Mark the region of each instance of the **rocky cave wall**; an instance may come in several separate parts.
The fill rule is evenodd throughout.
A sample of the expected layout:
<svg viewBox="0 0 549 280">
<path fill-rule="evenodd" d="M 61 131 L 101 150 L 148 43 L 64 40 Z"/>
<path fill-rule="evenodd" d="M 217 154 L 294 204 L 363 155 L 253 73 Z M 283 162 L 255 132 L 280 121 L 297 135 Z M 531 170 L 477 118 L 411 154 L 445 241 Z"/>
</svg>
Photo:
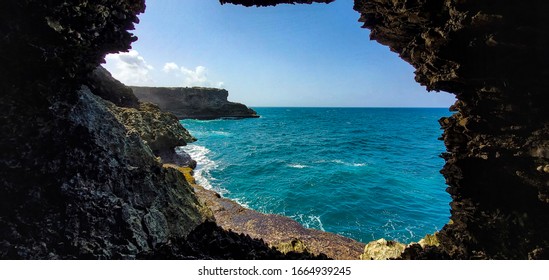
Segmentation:
<svg viewBox="0 0 549 280">
<path fill-rule="evenodd" d="M 156 138 L 131 128 L 132 123 L 123 123 L 123 112 L 140 115 L 143 122 L 161 115 L 153 108 L 139 105 L 130 94 L 111 96 L 103 84 L 90 82 L 92 74 L 107 52 L 126 51 L 135 39 L 130 32 L 145 4 L 139 0 L 64 1 L 9 0 L 0 2 L 0 120 L 2 156 L 0 160 L 0 258 L 213 258 L 287 258 L 258 241 L 221 230 L 213 223 L 180 173 L 165 168 L 149 144 Z M 373 39 L 389 47 L 417 69 L 416 80 L 431 90 L 444 90 L 456 94 L 458 101 L 453 108 L 456 112 L 452 117 L 441 120 L 447 151 L 444 156 L 447 162 L 442 171 L 447 180 L 449 193 L 453 196 L 451 222 L 439 232 L 441 247 L 409 250 L 406 257 L 497 258 L 548 258 L 549 238 L 549 186 L 549 135 L 547 101 L 542 97 L 549 81 L 548 37 L 549 29 L 543 19 L 549 4 L 544 1 L 401 0 L 356 0 L 355 7 Z M 246 5 L 270 5 L 278 3 L 305 3 L 330 1 L 221 0 Z"/>
<path fill-rule="evenodd" d="M 132 28 L 144 6 L 144 1 L 17 1 L 1 1 L 0 7 L 1 59 L 1 138 L 2 156 L 0 162 L 0 250 L 2 258 L 46 259 L 67 258 L 90 258 L 95 259 L 134 258 L 143 253 L 151 252 L 169 240 L 185 236 L 208 219 L 207 211 L 198 203 L 184 177 L 174 170 L 164 169 L 154 154 L 149 144 L 134 130 L 119 121 L 115 105 L 93 94 L 85 84 L 89 82 L 89 75 L 102 60 L 106 52 L 127 50 L 135 39 L 127 30 Z"/>
<path fill-rule="evenodd" d="M 430 91 L 445 91 L 455 94 L 458 100 L 451 109 L 456 112 L 452 117 L 440 119 L 440 123 L 444 130 L 443 138 L 448 151 L 442 155 L 447 162 L 441 172 L 445 176 L 451 196 L 451 222 L 439 232 L 441 247 L 427 250 L 408 250 L 406 257 L 413 258 L 431 257 L 520 259 L 533 258 L 549 258 L 549 124 L 549 110 L 545 95 L 549 84 L 549 58 L 547 51 L 549 44 L 549 26 L 544 18 L 549 8 L 548 1 L 495 0 L 355 0 L 354 9 L 361 14 L 360 21 L 369 29 L 371 39 L 387 46 L 416 68 L 416 80 Z M 221 0 L 221 3 L 268 5 L 291 2 L 300 3 L 305 1 L 259 1 Z"/>
</svg>

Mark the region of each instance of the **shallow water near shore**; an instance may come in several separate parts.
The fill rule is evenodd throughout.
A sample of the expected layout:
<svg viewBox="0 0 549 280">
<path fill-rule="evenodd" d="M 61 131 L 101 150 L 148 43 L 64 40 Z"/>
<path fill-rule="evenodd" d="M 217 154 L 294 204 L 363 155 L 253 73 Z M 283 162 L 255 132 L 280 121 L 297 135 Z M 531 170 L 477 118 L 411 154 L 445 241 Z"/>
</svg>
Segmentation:
<svg viewBox="0 0 549 280">
<path fill-rule="evenodd" d="M 448 109 L 428 108 L 254 108 L 262 118 L 256 119 L 199 121 L 195 120 L 181 120 L 182 124 L 199 140 L 182 148 L 199 163 L 194 173 L 198 183 L 255 210 L 291 217 L 305 226 L 339 234 L 364 242 L 382 238 L 406 242 L 418 241 L 426 234 L 440 229 L 449 220 L 450 196 L 445 191 L 446 185 L 443 177 L 439 172 L 445 162 L 438 156 L 445 151 L 444 144 L 438 139 L 442 132 L 437 121 L 440 117 L 450 115 Z"/>
</svg>

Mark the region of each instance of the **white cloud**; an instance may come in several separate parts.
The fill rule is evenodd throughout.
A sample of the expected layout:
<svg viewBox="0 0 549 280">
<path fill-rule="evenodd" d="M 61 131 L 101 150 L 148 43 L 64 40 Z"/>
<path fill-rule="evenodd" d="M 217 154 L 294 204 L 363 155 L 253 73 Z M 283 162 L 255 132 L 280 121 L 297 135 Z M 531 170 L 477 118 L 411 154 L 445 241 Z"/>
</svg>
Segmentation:
<svg viewBox="0 0 549 280">
<path fill-rule="evenodd" d="M 207 73 L 208 71 L 206 67 L 202 66 L 198 66 L 193 69 L 189 69 L 183 66 L 179 66 L 173 62 L 169 62 L 164 64 L 163 71 L 166 73 L 174 73 L 176 77 L 181 78 L 182 76 L 182 86 L 193 87 L 193 86 L 210 87 L 223 87 L 225 83 L 221 82 L 213 82 L 208 79 Z"/>
<path fill-rule="evenodd" d="M 198 66 L 193 70 L 191 70 L 184 67 L 181 67 L 181 71 L 184 75 L 184 84 L 187 86 L 209 86 L 210 82 L 209 84 L 206 72 L 207 74 L 207 69 L 203 66 Z"/>
<path fill-rule="evenodd" d="M 171 62 L 164 64 L 163 71 L 167 73 L 168 73 L 179 70 L 179 66 L 175 63 Z"/>
<path fill-rule="evenodd" d="M 192 87 L 194 86 L 223 88 L 225 83 L 217 81 L 211 81 L 208 76 L 208 69 L 200 65 L 195 67 L 194 69 L 181 66 L 174 62 L 168 62 L 163 65 L 162 72 L 158 71 L 151 65 L 135 50 L 131 50 L 125 53 L 109 54 L 105 57 L 106 63 L 104 66 L 115 78 L 127 85 L 142 86 L 181 86 Z"/>
<path fill-rule="evenodd" d="M 154 69 L 151 65 L 147 63 L 143 57 L 135 50 L 131 50 L 126 53 L 109 54 L 105 57 L 106 63 L 105 67 L 108 69 L 115 78 L 128 85 L 152 85 L 153 81 L 150 75 L 150 71 Z"/>
</svg>

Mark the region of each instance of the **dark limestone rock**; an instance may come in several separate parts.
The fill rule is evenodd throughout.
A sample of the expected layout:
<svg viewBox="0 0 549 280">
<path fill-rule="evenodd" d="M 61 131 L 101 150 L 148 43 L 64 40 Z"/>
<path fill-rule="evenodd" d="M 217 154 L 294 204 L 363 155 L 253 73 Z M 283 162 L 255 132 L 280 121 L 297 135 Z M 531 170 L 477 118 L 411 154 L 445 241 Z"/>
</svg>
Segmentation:
<svg viewBox="0 0 549 280">
<path fill-rule="evenodd" d="M 56 92 L 61 93 L 63 88 L 78 89 L 86 76 L 102 62 L 105 54 L 111 52 L 126 51 L 137 38 L 127 31 L 134 29 L 134 23 L 138 22 L 137 15 L 145 10 L 144 0 L 124 0 L 72 1 L 54 0 L 50 1 L 30 0 L 5 0 L 0 2 L 0 32 L 2 39 L 0 45 L 1 61 L 0 74 L 0 83 L 2 88 L 17 85 L 24 85 L 31 81 L 36 86 L 46 87 L 56 85 Z"/>
<path fill-rule="evenodd" d="M 443 136 L 448 152 L 443 155 L 447 162 L 442 171 L 449 185 L 448 191 L 452 196 L 452 224 L 446 225 L 439 235 L 443 252 L 453 258 L 473 258 L 526 259 L 536 252 L 549 248 L 549 224 L 543 222 L 549 218 L 549 174 L 540 169 L 549 162 L 549 111 L 544 98 L 549 79 L 547 47 L 549 47 L 549 33 L 542 11 L 548 10 L 549 4 L 543 1 L 365 1 L 355 1 L 355 9 L 362 14 L 360 21 L 371 30 L 371 38 L 389 47 L 416 68 L 416 80 L 431 90 L 443 90 L 456 94 L 458 101 L 453 108 L 457 113 L 440 121 L 445 131 Z"/>
<path fill-rule="evenodd" d="M 42 127 L 39 134 L 31 134 L 12 147 L 14 151 L 2 158 L 1 214 L 2 258 L 45 259 L 90 258 L 95 259 L 133 258 L 140 253 L 153 250 L 170 238 L 182 238 L 208 218 L 183 176 L 177 172 L 163 168 L 137 133 L 128 131 L 109 110 L 107 103 L 94 95 L 85 87 L 72 98 L 73 102 L 53 103 L 44 111 L 51 114 L 48 126 Z M 34 110 L 32 117 L 39 119 L 48 117 Z M 26 130 L 10 122 L 9 129 Z M 32 124 L 33 119 L 29 118 L 28 122 Z"/>
<path fill-rule="evenodd" d="M 303 260 L 310 259 L 323 260 L 330 259 L 323 255 L 314 255 L 304 252 L 299 253 L 291 252 L 285 254 L 270 247 L 261 240 L 252 238 L 243 234 L 239 234 L 229 231 L 223 229 L 212 222 L 206 222 L 195 228 L 185 239 L 179 239 L 171 240 L 152 252 L 148 252 L 138 255 L 138 259 L 198 259 L 205 260 L 220 259 L 225 260 L 229 259 L 240 260 L 278 260 L 282 259 L 291 260 Z"/>
<path fill-rule="evenodd" d="M 164 168 L 138 134 L 129 130 L 119 122 L 111 110 L 114 105 L 94 95 L 83 85 L 108 51 L 126 51 L 134 38 L 128 31 L 137 20 L 136 14 L 144 10 L 144 1 L 42 1 L 0 1 L 0 30 L 3 38 L 0 44 L 0 72 L 3 77 L 0 81 L 0 146 L 2 150 L 0 161 L 0 259 L 125 259 L 156 250 L 171 239 L 183 238 L 209 218 L 203 206 L 198 203 L 191 188 L 179 172 Z"/>
<path fill-rule="evenodd" d="M 164 150 L 159 152 L 157 156 L 161 158 L 162 162 L 168 164 L 173 164 L 179 166 L 189 167 L 193 169 L 197 167 L 197 163 L 193 158 L 192 160 L 191 156 L 184 151 L 178 147 L 173 150 Z"/>
<path fill-rule="evenodd" d="M 180 119 L 192 118 L 197 119 L 239 118 L 254 118 L 258 117 L 256 112 L 242 104 L 228 101 L 228 91 L 224 89 L 195 87 L 189 88 L 170 88 L 148 87 L 131 87 L 134 93 L 140 101 L 149 102 L 156 104 L 163 110 L 173 113 Z"/>
<path fill-rule="evenodd" d="M 128 107 L 138 109 L 139 107 L 139 102 L 137 98 L 133 93 L 132 89 L 126 86 L 118 80 L 114 79 L 110 73 L 106 69 L 101 66 L 99 66 L 89 75 L 86 84 L 94 94 L 99 96 L 104 99 L 113 102 L 116 106 L 123 107 Z"/>
</svg>

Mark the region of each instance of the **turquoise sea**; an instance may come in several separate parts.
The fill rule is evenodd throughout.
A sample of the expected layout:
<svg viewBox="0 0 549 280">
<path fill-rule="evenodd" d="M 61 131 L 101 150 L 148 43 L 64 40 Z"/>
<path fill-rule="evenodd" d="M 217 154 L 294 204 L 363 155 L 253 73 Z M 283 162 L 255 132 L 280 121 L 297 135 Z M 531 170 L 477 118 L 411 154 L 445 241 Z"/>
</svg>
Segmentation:
<svg viewBox="0 0 549 280">
<path fill-rule="evenodd" d="M 442 132 L 437 121 L 440 117 L 450 115 L 448 109 L 390 108 L 254 108 L 261 117 L 257 119 L 201 121 L 197 120 L 181 120 L 182 124 L 199 140 L 183 148 L 199 163 L 194 174 L 200 184 L 238 202 L 246 207 L 266 213 L 281 214 L 292 218 L 305 226 L 339 234 L 364 242 L 382 238 L 406 242 L 417 241 L 426 234 L 438 230 L 449 221 L 449 208 L 450 196 L 445 191 L 446 185 L 443 177 L 439 172 L 445 162 L 438 156 L 446 150 L 441 140 L 437 140 Z"/>
</svg>

